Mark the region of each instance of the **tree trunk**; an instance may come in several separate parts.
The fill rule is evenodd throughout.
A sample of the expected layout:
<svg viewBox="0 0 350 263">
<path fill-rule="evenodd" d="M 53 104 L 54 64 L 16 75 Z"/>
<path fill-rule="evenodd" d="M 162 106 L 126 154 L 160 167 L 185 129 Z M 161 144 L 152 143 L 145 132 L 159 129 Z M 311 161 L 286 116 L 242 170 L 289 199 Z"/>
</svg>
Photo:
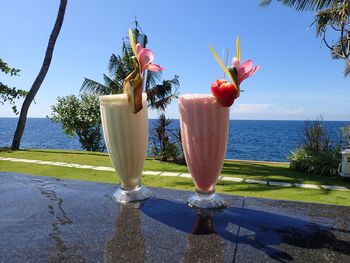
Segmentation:
<svg viewBox="0 0 350 263">
<path fill-rule="evenodd" d="M 51 33 L 48 43 L 43 63 L 39 72 L 38 76 L 37 76 L 22 105 L 20 115 L 15 133 L 13 139 L 12 145 L 11 149 L 17 150 L 19 149 L 21 140 L 24 130 L 27 118 L 28 110 L 38 91 L 48 71 L 52 58 L 54 47 L 62 25 L 64 18 L 67 2 L 67 0 L 60 0 L 60 4 L 55 24 Z"/>
</svg>

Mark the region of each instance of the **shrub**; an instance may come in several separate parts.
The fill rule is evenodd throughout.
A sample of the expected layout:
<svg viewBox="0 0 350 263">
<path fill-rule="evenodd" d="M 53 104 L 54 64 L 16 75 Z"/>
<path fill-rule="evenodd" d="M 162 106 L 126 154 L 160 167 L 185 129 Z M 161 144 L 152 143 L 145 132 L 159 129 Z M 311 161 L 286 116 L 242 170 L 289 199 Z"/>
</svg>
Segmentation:
<svg viewBox="0 0 350 263">
<path fill-rule="evenodd" d="M 337 172 L 340 161 L 339 155 L 339 151 L 335 150 L 331 151 L 323 151 L 316 154 L 309 153 L 308 151 L 303 148 L 299 148 L 293 151 L 289 159 L 290 163 L 290 167 L 297 170 L 305 171 L 312 174 L 331 175 L 337 175 Z"/>
<path fill-rule="evenodd" d="M 326 175 L 336 175 L 341 160 L 339 154 L 341 147 L 340 143 L 336 143 L 335 145 L 330 142 L 329 136 L 327 130 L 324 128 L 322 118 L 313 122 L 307 121 L 304 126 L 302 130 L 302 142 L 301 146 L 291 153 L 289 159 L 291 168 L 308 172 L 308 173 Z"/>
<path fill-rule="evenodd" d="M 103 151 L 106 149 L 101 130 L 101 126 L 100 109 L 98 97 L 92 94 L 83 94 L 80 99 L 73 95 L 64 97 L 59 97 L 57 100 L 57 104 L 51 107 L 52 111 L 51 118 L 52 122 L 56 123 L 60 123 L 66 135 L 69 136 L 77 135 L 82 148 L 89 151 Z"/>
</svg>

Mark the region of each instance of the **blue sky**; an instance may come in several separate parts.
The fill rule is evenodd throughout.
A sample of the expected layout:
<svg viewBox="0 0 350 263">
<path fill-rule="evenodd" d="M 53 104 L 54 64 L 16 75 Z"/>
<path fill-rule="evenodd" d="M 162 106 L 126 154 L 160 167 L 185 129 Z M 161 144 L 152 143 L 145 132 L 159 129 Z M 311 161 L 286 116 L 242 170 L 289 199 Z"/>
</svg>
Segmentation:
<svg viewBox="0 0 350 263">
<path fill-rule="evenodd" d="M 50 105 L 55 104 L 57 97 L 78 93 L 85 76 L 102 82 L 102 74 L 107 72 L 107 63 L 111 54 L 120 52 L 121 38 L 127 35 L 127 31 L 136 16 L 150 41 L 148 46 L 155 52 L 155 62 L 166 68 L 163 78 L 172 78 L 175 74 L 180 76 L 180 93 L 209 93 L 211 83 L 223 75 L 207 47 L 210 42 L 220 54 L 223 48 L 234 48 L 235 37 L 239 35 L 241 39 L 243 60 L 250 58 L 262 67 L 260 71 L 241 85 L 245 91 L 231 109 L 231 119 L 279 119 L 298 120 L 313 119 L 322 114 L 325 120 L 350 120 L 350 80 L 343 77 L 343 62 L 332 60 L 328 51 L 315 36 L 314 29 L 307 29 L 313 20 L 313 13 L 298 13 L 275 2 L 268 8 L 259 8 L 259 0 L 244 1 L 240 0 L 194 1 L 183 0 L 171 1 L 152 0 L 146 1 L 138 0 L 130 1 L 108 0 L 68 0 L 65 20 L 57 42 L 51 66 L 46 78 L 29 112 L 29 117 L 44 117 L 51 114 Z M 10 1 L 0 0 L 2 20 L 0 24 L 0 57 L 13 67 L 21 68 L 21 77 L 1 77 L 4 83 L 23 89 L 29 89 L 40 68 L 50 32 L 56 17 L 59 1 L 35 0 L 37 1 L 14 0 Z M 178 118 L 177 100 L 167 109 L 167 117 Z M 10 106 L 0 106 L 0 117 L 13 117 Z M 157 112 L 150 112 L 150 118 L 157 117 Z"/>
</svg>

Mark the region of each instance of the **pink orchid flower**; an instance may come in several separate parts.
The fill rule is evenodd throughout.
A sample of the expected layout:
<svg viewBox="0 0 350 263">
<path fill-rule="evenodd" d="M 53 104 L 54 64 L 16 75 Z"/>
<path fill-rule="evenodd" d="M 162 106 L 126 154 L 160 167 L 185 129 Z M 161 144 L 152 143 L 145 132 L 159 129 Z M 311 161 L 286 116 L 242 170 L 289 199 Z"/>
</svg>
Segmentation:
<svg viewBox="0 0 350 263">
<path fill-rule="evenodd" d="M 141 47 L 141 44 L 137 43 L 136 45 L 137 57 L 141 68 L 141 72 L 145 71 L 143 70 L 148 70 L 156 72 L 165 69 L 158 65 L 150 63 L 153 61 L 154 57 L 153 53 L 150 49 Z"/>
<path fill-rule="evenodd" d="M 232 65 L 236 68 L 237 72 L 238 85 L 240 85 L 241 82 L 247 78 L 253 75 L 258 71 L 260 67 L 259 66 L 255 66 L 254 68 L 252 60 L 249 60 L 245 61 L 242 65 L 240 62 L 235 56 L 232 60 Z"/>
</svg>

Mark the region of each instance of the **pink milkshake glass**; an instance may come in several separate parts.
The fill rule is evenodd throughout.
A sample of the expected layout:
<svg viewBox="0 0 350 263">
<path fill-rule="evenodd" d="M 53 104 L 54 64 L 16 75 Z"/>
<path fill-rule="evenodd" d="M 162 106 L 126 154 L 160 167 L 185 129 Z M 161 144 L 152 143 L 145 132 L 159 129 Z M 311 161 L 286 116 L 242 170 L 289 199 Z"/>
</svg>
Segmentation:
<svg viewBox="0 0 350 263">
<path fill-rule="evenodd" d="M 179 100 L 180 122 L 181 128 L 182 144 L 186 161 L 189 168 L 190 173 L 195 185 L 196 193 L 189 198 L 188 203 L 190 207 L 209 208 L 218 208 L 224 206 L 225 202 L 215 193 L 215 187 L 221 172 L 226 151 L 227 139 L 229 123 L 229 107 L 224 107 L 219 104 L 214 96 L 210 94 L 190 94 L 181 96 Z"/>
</svg>

